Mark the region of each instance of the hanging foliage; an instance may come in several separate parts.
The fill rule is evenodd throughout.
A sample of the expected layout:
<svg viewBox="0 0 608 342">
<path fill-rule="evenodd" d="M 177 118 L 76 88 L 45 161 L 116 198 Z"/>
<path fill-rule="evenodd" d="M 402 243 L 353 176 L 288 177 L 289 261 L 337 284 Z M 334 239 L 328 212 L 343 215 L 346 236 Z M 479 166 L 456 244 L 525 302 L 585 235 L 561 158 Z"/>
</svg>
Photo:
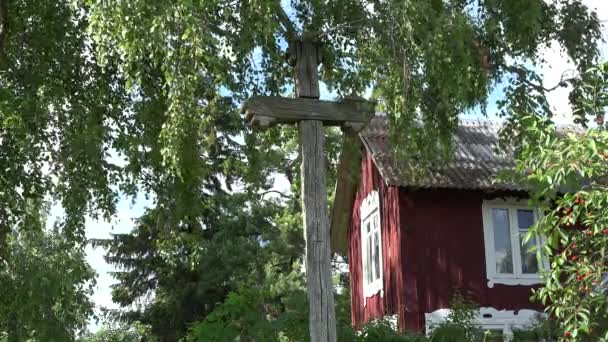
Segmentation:
<svg viewBox="0 0 608 342">
<path fill-rule="evenodd" d="M 579 130 L 567 132 L 558 129 L 546 119 L 540 119 L 536 116 L 522 115 L 520 121 L 527 134 L 521 144 L 516 171 L 533 190 L 533 204 L 538 205 L 544 214 L 525 239 L 541 236 L 547 241 L 542 250 L 537 250 L 538 258 L 549 258 L 550 269 L 544 277 L 547 284 L 535 292 L 535 297 L 547 306 L 548 310 L 557 320 L 563 330 L 563 337 L 568 340 L 593 341 L 608 339 L 608 302 L 606 294 L 608 290 L 608 265 L 607 260 L 608 238 L 608 190 L 607 186 L 608 162 L 608 132 L 601 125 L 587 131 Z M 576 90 L 584 100 L 584 105 L 577 110 L 595 115 L 603 114 L 606 108 L 607 64 L 592 68 L 581 77 L 582 88 Z"/>
</svg>

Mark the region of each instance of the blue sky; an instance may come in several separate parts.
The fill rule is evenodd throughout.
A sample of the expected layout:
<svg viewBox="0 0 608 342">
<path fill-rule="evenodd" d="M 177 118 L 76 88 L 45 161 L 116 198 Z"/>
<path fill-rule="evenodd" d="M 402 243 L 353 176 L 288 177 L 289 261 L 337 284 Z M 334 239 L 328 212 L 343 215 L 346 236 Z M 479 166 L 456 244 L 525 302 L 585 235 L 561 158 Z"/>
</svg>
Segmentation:
<svg viewBox="0 0 608 342">
<path fill-rule="evenodd" d="M 135 200 L 128 199 L 123 196 L 118 203 L 116 217 L 110 222 L 88 219 L 86 223 L 86 234 L 88 238 L 109 238 L 111 233 L 128 233 L 133 227 L 133 220 L 141 215 L 147 207 L 152 204 L 151 200 L 145 198 L 144 194 L 139 194 Z M 98 273 L 96 290 L 92 298 L 98 307 L 116 308 L 116 305 L 112 302 L 110 285 L 114 282 L 109 272 L 113 271 L 113 267 L 107 264 L 103 259 L 104 251 L 100 249 L 95 249 L 87 247 L 87 260 Z M 572 64 L 555 49 L 550 48 L 546 50 L 547 65 L 543 66 L 541 72 L 544 78 L 546 86 L 550 87 L 557 84 L 563 71 L 572 69 Z M 567 101 L 567 90 L 560 89 L 549 95 L 549 101 L 556 113 L 560 113 L 560 120 L 569 121 L 570 110 Z M 596 0 L 582 1 L 597 10 L 601 20 L 605 22 L 608 18 L 608 1 Z M 495 101 L 501 97 L 502 93 L 498 90 L 491 95 L 488 109 L 488 113 L 491 117 L 495 111 Z M 328 92 L 326 87 L 321 85 L 321 96 L 325 99 L 332 99 L 335 95 Z M 284 189 L 288 186 L 285 179 L 277 179 L 275 188 Z M 61 216 L 62 212 L 60 207 L 54 206 L 51 212 L 51 218 Z M 602 50 L 603 57 L 608 56 L 608 46 L 603 43 Z M 92 322 L 89 327 L 93 332 L 99 328 L 99 324 Z M 604 27 L 604 39 L 608 38 L 608 32 Z M 468 119 L 479 115 L 467 115 Z"/>
</svg>

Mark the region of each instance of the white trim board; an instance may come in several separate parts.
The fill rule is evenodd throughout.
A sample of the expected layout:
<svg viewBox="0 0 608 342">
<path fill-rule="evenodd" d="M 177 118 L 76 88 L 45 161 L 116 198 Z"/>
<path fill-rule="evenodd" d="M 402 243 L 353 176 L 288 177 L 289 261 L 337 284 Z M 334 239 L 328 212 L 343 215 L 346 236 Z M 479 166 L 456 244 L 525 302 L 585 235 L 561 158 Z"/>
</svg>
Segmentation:
<svg viewBox="0 0 608 342">
<path fill-rule="evenodd" d="M 367 298 L 371 297 L 378 293 L 382 298 L 384 294 L 383 287 L 383 267 L 382 252 L 383 250 L 379 194 L 378 191 L 371 191 L 363 200 L 360 207 L 360 226 L 361 248 L 362 275 L 363 289 L 363 303 L 366 307 Z M 374 256 L 377 256 L 379 265 L 378 274 L 374 272 L 375 260 Z M 367 275 L 369 271 L 372 278 L 372 282 L 368 283 Z M 378 239 L 378 250 L 374 250 L 374 242 Z M 368 239 L 370 239 L 372 246 L 368 249 Z M 365 230 L 368 224 L 370 227 L 370 231 Z M 371 255 L 367 256 L 368 252 L 371 251 Z M 367 267 L 371 267 L 370 271 Z"/>
</svg>

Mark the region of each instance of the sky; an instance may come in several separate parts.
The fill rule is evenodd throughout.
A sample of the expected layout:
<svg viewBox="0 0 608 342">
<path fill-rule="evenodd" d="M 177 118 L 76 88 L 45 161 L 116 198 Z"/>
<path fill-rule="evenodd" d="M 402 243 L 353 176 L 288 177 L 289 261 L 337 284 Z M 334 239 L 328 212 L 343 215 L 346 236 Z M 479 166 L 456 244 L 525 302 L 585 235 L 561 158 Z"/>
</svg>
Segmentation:
<svg viewBox="0 0 608 342">
<path fill-rule="evenodd" d="M 109 238 L 112 233 L 128 233 L 133 227 L 135 218 L 141 216 L 147 207 L 152 205 L 151 199 L 146 199 L 143 194 L 139 194 L 135 200 L 122 197 L 118 203 L 116 217 L 110 222 L 88 219 L 86 223 L 86 234 L 88 238 Z M 118 308 L 112 301 L 110 285 L 115 282 L 109 272 L 113 271 L 113 267 L 107 264 L 103 258 L 104 250 L 100 248 L 94 249 L 87 246 L 87 260 L 98 274 L 96 289 L 92 297 L 97 307 Z M 563 72 L 574 70 L 573 64 L 554 46 L 546 49 L 545 56 L 547 62 L 541 69 L 545 86 L 549 88 L 557 84 Z M 568 103 L 567 96 L 569 89 L 559 88 L 548 95 L 549 102 L 557 116 L 557 120 L 566 123 L 571 121 L 571 109 Z M 600 20 L 605 24 L 608 20 L 608 1 L 602 0 L 582 0 L 591 8 L 596 9 Z M 496 91 L 491 95 L 488 113 L 492 117 L 492 110 L 496 108 L 491 103 L 501 96 L 501 91 Z M 289 188 L 286 180 L 278 178 L 275 183 L 275 188 L 281 190 Z M 324 85 L 321 85 L 321 96 L 325 99 L 333 99 L 333 94 L 329 93 Z M 61 207 L 52 207 L 51 218 L 61 216 Z M 601 48 L 603 60 L 608 57 L 608 45 L 604 42 Z M 100 323 L 92 321 L 88 328 L 92 331 L 97 331 L 100 327 Z M 608 39 L 608 29 L 602 28 L 604 40 Z"/>
</svg>

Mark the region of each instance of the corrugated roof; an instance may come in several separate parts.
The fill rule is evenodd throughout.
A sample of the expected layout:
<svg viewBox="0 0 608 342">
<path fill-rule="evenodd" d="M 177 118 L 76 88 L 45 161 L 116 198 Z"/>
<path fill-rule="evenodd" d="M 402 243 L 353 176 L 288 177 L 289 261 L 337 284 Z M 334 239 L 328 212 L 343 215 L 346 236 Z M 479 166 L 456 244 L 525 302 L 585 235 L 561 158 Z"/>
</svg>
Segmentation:
<svg viewBox="0 0 608 342">
<path fill-rule="evenodd" d="M 398 165 L 393 157 L 387 129 L 387 121 L 385 117 L 375 117 L 366 128 L 359 134 L 368 151 L 372 156 L 381 175 L 389 185 L 423 188 L 487 189 L 502 190 L 526 190 L 520 186 L 514 184 L 500 183 L 495 182 L 495 177 L 501 170 L 513 168 L 515 164 L 512 153 L 501 153 L 498 149 L 498 134 L 501 124 L 493 121 L 477 121 L 463 120 L 454 132 L 454 154 L 453 158 L 440 166 L 433 167 L 422 174 L 411 171 L 418 169 L 411 163 L 404 161 Z"/>
</svg>

